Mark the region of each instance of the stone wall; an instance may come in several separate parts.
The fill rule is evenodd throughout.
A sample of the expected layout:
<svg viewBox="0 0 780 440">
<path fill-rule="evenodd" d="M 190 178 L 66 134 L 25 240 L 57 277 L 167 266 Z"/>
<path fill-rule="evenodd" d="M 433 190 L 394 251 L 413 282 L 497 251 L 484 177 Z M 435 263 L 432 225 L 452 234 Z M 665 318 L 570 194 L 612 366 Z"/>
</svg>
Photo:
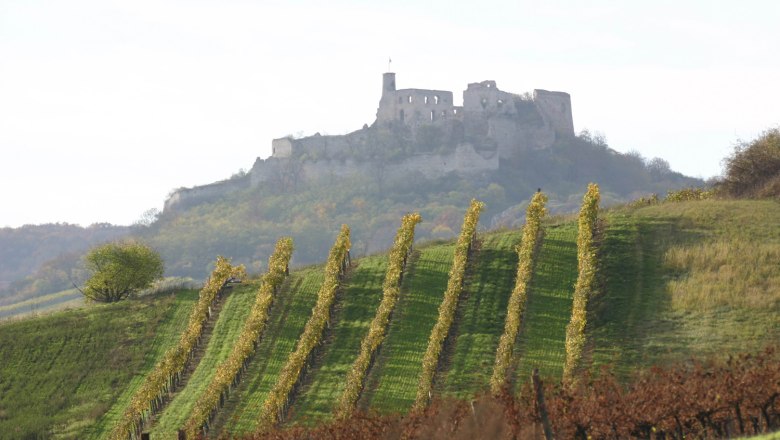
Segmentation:
<svg viewBox="0 0 780 440">
<path fill-rule="evenodd" d="M 388 181 L 403 180 L 409 176 L 418 173 L 428 179 L 436 179 L 452 173 L 470 174 L 498 170 L 500 158 L 496 152 L 478 152 L 469 144 L 461 144 L 448 154 L 415 154 L 397 162 L 379 163 L 372 161 L 358 161 L 351 159 L 322 159 L 315 161 L 302 161 L 280 158 L 258 159 L 249 173 L 252 187 L 258 186 L 290 173 L 295 173 L 301 182 L 313 182 L 352 177 L 361 177 L 370 179 L 381 178 Z"/>
</svg>

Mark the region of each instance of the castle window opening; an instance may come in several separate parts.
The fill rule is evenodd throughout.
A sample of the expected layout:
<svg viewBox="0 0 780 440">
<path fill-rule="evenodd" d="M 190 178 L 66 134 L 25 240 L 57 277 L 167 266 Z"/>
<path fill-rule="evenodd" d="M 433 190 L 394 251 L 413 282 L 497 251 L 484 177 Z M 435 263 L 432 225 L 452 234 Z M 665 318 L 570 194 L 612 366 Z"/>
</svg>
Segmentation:
<svg viewBox="0 0 780 440">
<path fill-rule="evenodd" d="M 408 98 L 408 103 L 412 103 L 413 102 L 413 98 L 412 95 L 409 95 Z"/>
<path fill-rule="evenodd" d="M 453 114 L 456 115 L 457 115 L 458 110 L 457 109 L 453 109 Z"/>
<path fill-rule="evenodd" d="M 446 110 L 442 110 L 444 111 L 441 111 L 441 116 L 444 117 L 446 116 Z"/>
<path fill-rule="evenodd" d="M 405 118 L 404 110 L 402 108 L 399 113 L 399 118 L 401 122 L 404 122 Z"/>
<path fill-rule="evenodd" d="M 484 98 L 484 96 L 481 100 L 481 104 L 484 109 L 487 105 L 487 101 L 488 102 L 487 98 Z"/>
<path fill-rule="evenodd" d="M 497 105 L 500 106 L 502 106 L 504 102 L 502 99 L 498 99 L 497 101 Z"/>
<path fill-rule="evenodd" d="M 439 104 L 439 101 L 440 99 L 438 95 L 434 95 L 434 104 Z"/>
<path fill-rule="evenodd" d="M 424 99 L 424 104 L 428 104 L 429 100 L 428 96 L 425 96 Z"/>
<path fill-rule="evenodd" d="M 430 114 L 430 120 L 433 121 L 434 119 L 434 111 L 431 111 Z"/>
</svg>

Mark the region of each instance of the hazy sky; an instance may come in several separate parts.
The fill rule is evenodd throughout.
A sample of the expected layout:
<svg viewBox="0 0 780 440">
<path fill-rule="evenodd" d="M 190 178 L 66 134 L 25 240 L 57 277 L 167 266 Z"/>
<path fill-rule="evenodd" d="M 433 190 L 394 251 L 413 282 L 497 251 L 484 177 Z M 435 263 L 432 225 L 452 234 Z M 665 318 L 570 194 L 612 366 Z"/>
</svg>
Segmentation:
<svg viewBox="0 0 780 440">
<path fill-rule="evenodd" d="M 381 77 L 391 56 L 399 88 L 435 88 L 453 91 L 459 104 L 466 83 L 494 79 L 502 90 L 519 93 L 538 88 L 571 93 L 575 128 L 603 133 L 612 148 L 668 159 L 673 169 L 692 176 L 709 177 L 721 173 L 721 161 L 738 139 L 749 139 L 780 123 L 780 1 L 599 1 L 579 2 L 519 1 L 506 2 L 332 1 L 81 1 L 0 0 L 0 227 L 50 222 L 130 224 L 149 208 L 160 207 L 171 189 L 219 181 L 269 155 L 271 139 L 289 134 L 342 134 L 373 122 L 381 90 Z"/>
</svg>

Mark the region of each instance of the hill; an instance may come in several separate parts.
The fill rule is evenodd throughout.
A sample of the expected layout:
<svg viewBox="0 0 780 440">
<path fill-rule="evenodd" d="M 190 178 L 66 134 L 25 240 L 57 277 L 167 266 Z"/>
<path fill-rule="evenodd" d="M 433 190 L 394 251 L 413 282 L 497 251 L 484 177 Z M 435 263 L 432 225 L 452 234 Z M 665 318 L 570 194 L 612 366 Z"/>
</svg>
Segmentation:
<svg viewBox="0 0 780 440">
<path fill-rule="evenodd" d="M 375 122 L 343 135 L 286 136 L 272 141 L 272 156 L 257 159 L 248 172 L 243 169 L 227 180 L 171 191 L 162 213 L 147 212 L 134 228 L 115 227 L 116 235 L 131 234 L 152 244 L 165 258 L 167 275 L 205 279 L 215 254 L 229 254 L 255 272 L 261 272 L 278 236 L 292 236 L 299 246 L 293 265 L 313 264 L 326 258 L 330 238 L 342 223 L 353 225 L 353 252 L 361 257 L 383 250 L 393 234 L 396 219 L 405 212 L 419 211 L 426 219 L 416 233 L 423 240 L 455 237 L 461 212 L 474 196 L 487 203 L 483 226 L 519 227 L 529 197 L 540 187 L 549 195 L 552 212 L 570 212 L 578 208 L 583 188 L 591 181 L 599 181 L 607 206 L 650 194 L 704 184 L 701 180 L 675 173 L 662 158 L 646 159 L 636 153 L 622 154 L 609 147 L 604 136 L 574 132 L 572 100 L 568 93 L 539 90 L 519 94 L 502 91 L 493 80 L 470 83 L 463 92 L 463 106 L 456 106 L 452 91 L 396 87 L 396 73 L 384 73 Z M 0 306 L 71 288 L 68 277 L 78 279 L 79 256 L 93 241 L 78 240 L 80 247 L 57 246 L 58 240 L 43 241 L 35 237 L 36 227 L 0 230 L 0 249 L 8 249 L 0 258 Z M 72 240 L 92 230 L 71 230 Z M 59 228 L 67 236 L 66 225 Z M 47 232 L 54 226 L 41 226 Z"/>
<path fill-rule="evenodd" d="M 69 278 L 74 267 L 78 266 L 80 255 L 92 245 L 117 239 L 130 234 L 133 228 L 99 223 L 85 227 L 65 223 L 61 224 L 27 225 L 18 228 L 0 228 L 0 307 L 27 300 L 49 293 L 57 292 L 72 287 Z"/>
<path fill-rule="evenodd" d="M 722 358 L 730 354 L 756 351 L 780 338 L 780 224 L 780 204 L 774 201 L 709 200 L 617 208 L 606 212 L 599 253 L 601 287 L 590 307 L 585 362 L 593 368 L 610 363 L 625 380 L 651 365 L 667 365 L 695 356 Z M 58 438 L 103 438 L 142 380 L 167 348 L 176 342 L 197 295 L 191 290 L 57 313 L 36 319 L 0 324 L 0 390 L 0 430 L 17 439 L 52 435 Z M 513 248 L 521 238 L 519 230 L 483 231 L 467 265 L 465 282 L 452 333 L 436 376 L 434 394 L 442 396 L 469 397 L 487 387 L 518 260 Z M 414 247 L 401 284 L 401 295 L 381 349 L 368 374 L 358 406 L 388 413 L 408 411 L 414 401 L 421 362 L 452 265 L 453 242 L 436 241 Z M 359 345 L 379 302 L 388 257 L 377 255 L 354 260 L 338 296 L 328 331 L 293 398 L 285 423 L 308 425 L 329 419 L 344 385 L 343 378 L 358 353 Z M 526 382 L 530 369 L 539 368 L 544 378 L 559 380 L 565 355 L 565 328 L 571 314 L 572 285 L 577 275 L 576 225 L 567 216 L 548 219 L 529 287 L 529 298 L 512 374 L 516 383 Z M 267 327 L 240 381 L 211 425 L 211 434 L 252 432 L 257 426 L 259 411 L 309 317 L 322 276 L 321 266 L 293 270 L 271 306 Z M 235 340 L 258 285 L 250 281 L 228 294 L 188 381 L 156 418 L 151 432 L 168 439 L 186 417 L 198 393 L 213 376 Z"/>
<path fill-rule="evenodd" d="M 473 196 L 485 201 L 487 207 L 481 222 L 484 227 L 519 227 L 530 196 L 540 187 L 550 196 L 550 209 L 557 214 L 577 210 L 585 187 L 589 181 L 599 180 L 605 204 L 611 205 L 652 193 L 664 194 L 669 190 L 701 184 L 700 180 L 683 176 L 637 155 L 619 153 L 607 146 L 603 139 L 584 133 L 577 137 L 560 139 L 548 148 L 521 152 L 515 157 L 502 161 L 498 169 L 478 175 L 453 173 L 435 178 L 412 174 L 397 182 L 380 186 L 376 180 L 363 176 L 342 176 L 298 183 L 295 188 L 270 183 L 223 194 L 218 197 L 164 211 L 155 223 L 139 232 L 140 237 L 158 249 L 166 260 L 167 274 L 202 279 L 207 273 L 214 254 L 229 254 L 255 272 L 261 271 L 277 236 L 291 235 L 299 247 L 293 258 L 295 265 L 311 264 L 325 259 L 332 237 L 343 223 L 353 225 L 353 252 L 357 255 L 368 255 L 385 249 L 395 230 L 397 220 L 404 212 L 419 211 L 426 220 L 418 227 L 417 238 L 428 240 L 454 237 L 460 225 L 461 214 Z"/>
</svg>

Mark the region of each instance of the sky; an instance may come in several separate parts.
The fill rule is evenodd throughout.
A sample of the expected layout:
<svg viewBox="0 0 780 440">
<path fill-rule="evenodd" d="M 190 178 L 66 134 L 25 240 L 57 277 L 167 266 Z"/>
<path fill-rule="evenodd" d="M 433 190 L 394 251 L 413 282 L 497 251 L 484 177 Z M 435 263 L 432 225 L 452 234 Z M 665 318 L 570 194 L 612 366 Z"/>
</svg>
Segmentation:
<svg viewBox="0 0 780 440">
<path fill-rule="evenodd" d="M 705 179 L 722 173 L 722 160 L 739 140 L 748 141 L 780 123 L 780 1 L 513 1 L 509 2 L 413 1 L 226 1 L 0 0 L 0 227 L 59 222 L 133 224 L 150 208 L 160 209 L 172 189 L 223 180 L 271 154 L 271 139 L 288 135 L 343 134 L 373 122 L 381 92 L 381 73 L 394 70 L 398 87 L 452 90 L 458 105 L 467 83 L 493 79 L 501 90 L 518 93 L 540 89 L 564 91 L 571 95 L 575 130 L 601 133 L 613 149 L 666 159 L 674 170 Z"/>
</svg>

